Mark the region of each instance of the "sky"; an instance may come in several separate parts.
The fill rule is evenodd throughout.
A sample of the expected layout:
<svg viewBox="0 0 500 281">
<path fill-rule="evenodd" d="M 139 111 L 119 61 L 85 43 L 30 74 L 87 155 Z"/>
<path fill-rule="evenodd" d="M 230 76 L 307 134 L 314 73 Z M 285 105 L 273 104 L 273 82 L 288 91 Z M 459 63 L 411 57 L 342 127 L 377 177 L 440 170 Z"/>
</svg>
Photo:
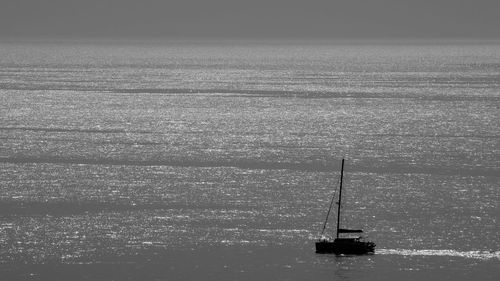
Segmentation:
<svg viewBox="0 0 500 281">
<path fill-rule="evenodd" d="M 141 38 L 145 37 L 162 38 L 175 37 L 280 38 L 458 38 L 500 39 L 500 0 L 283 0 L 85 0 L 0 0 L 0 38 L 23 37 L 47 38 L 52 37 L 110 37 Z"/>
</svg>

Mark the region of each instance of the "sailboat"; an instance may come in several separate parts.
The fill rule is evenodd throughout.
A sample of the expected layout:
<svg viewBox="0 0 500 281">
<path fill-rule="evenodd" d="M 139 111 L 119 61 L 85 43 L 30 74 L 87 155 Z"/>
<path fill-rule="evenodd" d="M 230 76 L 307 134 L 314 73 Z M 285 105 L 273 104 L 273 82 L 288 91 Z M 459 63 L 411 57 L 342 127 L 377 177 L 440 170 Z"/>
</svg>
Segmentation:
<svg viewBox="0 0 500 281">
<path fill-rule="evenodd" d="M 333 195 L 327 215 L 323 227 L 322 236 L 316 243 L 316 253 L 350 254 L 363 254 L 374 253 L 376 244 L 374 242 L 364 241 L 361 236 L 355 237 L 341 237 L 341 234 L 354 234 L 363 233 L 363 231 L 359 229 L 348 229 L 340 227 L 341 210 L 342 190 L 344 166 L 344 158 L 342 160 L 339 195 L 337 218 L 336 237 L 333 241 L 323 236 L 328 220 L 329 215 L 332 208 L 335 197 L 335 194 Z"/>
</svg>

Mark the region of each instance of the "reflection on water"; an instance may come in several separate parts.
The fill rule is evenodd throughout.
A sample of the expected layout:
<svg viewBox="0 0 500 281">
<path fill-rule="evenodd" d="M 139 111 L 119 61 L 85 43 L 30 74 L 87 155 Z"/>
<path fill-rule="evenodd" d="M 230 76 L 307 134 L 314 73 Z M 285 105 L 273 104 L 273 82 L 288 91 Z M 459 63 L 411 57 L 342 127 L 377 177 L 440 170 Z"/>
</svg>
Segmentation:
<svg viewBox="0 0 500 281">
<path fill-rule="evenodd" d="M 163 279 L 244 280 L 332 280 L 414 279 L 493 279 L 498 269 L 500 243 L 497 224 L 500 127 L 498 123 L 500 52 L 498 45 L 430 46 L 268 46 L 258 47 L 170 46 L 146 45 L 117 49 L 108 46 L 11 44 L 0 47 L 0 268 L 10 279 L 69 280 Z M 378 246 L 375 256 L 354 256 L 315 255 L 314 248 L 337 178 L 341 158 L 346 158 L 345 223 L 363 230 Z M 93 56 L 80 57 L 81 51 Z"/>
</svg>

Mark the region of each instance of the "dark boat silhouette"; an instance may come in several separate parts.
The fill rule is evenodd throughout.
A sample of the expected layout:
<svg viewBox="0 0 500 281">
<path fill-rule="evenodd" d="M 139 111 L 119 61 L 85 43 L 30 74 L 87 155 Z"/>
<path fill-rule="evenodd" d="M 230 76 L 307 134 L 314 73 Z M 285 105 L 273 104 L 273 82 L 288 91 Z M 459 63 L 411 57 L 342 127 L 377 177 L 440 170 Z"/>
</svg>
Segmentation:
<svg viewBox="0 0 500 281">
<path fill-rule="evenodd" d="M 344 164 L 344 158 L 342 160 L 339 195 L 337 218 L 336 237 L 333 241 L 323 236 L 328 220 L 329 215 L 335 199 L 335 193 L 332 197 L 330 205 L 323 227 L 320 239 L 315 243 L 316 247 L 316 253 L 350 254 L 365 254 L 374 253 L 376 244 L 374 242 L 364 241 L 361 236 L 355 237 L 340 237 L 340 234 L 352 234 L 363 233 L 363 231 L 359 229 L 350 229 L 340 228 L 341 207 L 342 191 Z"/>
</svg>

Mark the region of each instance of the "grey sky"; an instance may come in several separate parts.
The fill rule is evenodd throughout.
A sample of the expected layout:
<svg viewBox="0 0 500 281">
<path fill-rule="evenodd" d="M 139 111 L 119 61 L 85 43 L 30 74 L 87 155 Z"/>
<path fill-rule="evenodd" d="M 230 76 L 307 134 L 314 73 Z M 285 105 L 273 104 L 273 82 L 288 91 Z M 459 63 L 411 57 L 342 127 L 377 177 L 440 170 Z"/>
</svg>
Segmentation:
<svg viewBox="0 0 500 281">
<path fill-rule="evenodd" d="M 308 37 L 333 38 L 491 38 L 500 39 L 500 0 L 494 0 L 296 0 L 108 0 L 0 0 L 0 36 L 5 37 L 186 37 Z"/>
</svg>

